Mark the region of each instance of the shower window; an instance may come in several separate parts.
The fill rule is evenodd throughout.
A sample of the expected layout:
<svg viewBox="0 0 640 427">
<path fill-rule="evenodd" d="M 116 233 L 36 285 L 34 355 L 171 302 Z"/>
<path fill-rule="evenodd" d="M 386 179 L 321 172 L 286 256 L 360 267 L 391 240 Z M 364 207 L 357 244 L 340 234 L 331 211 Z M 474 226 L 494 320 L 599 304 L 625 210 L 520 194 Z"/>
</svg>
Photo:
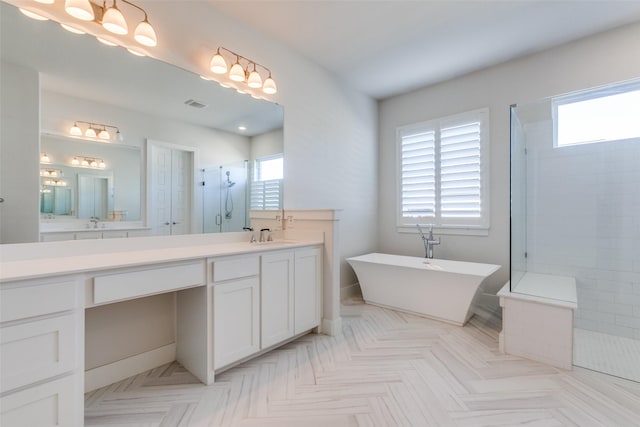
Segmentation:
<svg viewBox="0 0 640 427">
<path fill-rule="evenodd" d="M 609 86 L 605 88 L 598 88 L 558 97 L 553 99 L 554 119 L 554 139 L 556 147 L 562 147 L 583 144 L 612 141 L 617 141 L 640 137 L 640 122 L 637 115 L 640 104 L 640 82 L 636 81 L 631 83 L 626 83 Z"/>
<path fill-rule="evenodd" d="M 256 210 L 273 210 L 282 209 L 282 193 L 283 171 L 283 154 L 261 158 L 254 161 L 253 175 L 250 200 L 251 209 Z"/>
<path fill-rule="evenodd" d="M 415 223 L 432 224 L 441 228 L 464 229 L 488 229 L 488 184 L 487 180 L 488 140 L 488 109 L 483 109 L 426 122 L 400 127 L 397 131 L 397 144 L 399 168 L 398 211 L 398 226 L 401 232 L 403 227 L 415 227 Z"/>
</svg>

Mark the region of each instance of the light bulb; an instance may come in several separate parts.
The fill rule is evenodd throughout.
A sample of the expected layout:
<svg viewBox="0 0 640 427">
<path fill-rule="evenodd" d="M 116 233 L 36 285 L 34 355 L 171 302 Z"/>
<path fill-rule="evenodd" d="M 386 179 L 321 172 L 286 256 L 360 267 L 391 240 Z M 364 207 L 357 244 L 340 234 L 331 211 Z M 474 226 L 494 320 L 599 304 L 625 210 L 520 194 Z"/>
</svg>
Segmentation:
<svg viewBox="0 0 640 427">
<path fill-rule="evenodd" d="M 26 16 L 32 19 L 43 21 L 45 21 L 49 19 L 36 13 L 25 9 L 19 8 L 20 12 L 24 14 Z"/>
<path fill-rule="evenodd" d="M 93 21 L 95 17 L 91 4 L 89 0 L 65 0 L 65 11 L 70 15 L 78 19 L 85 21 Z"/>
<path fill-rule="evenodd" d="M 257 71 L 256 72 L 255 67 L 254 65 L 254 70 L 250 73 L 247 82 L 248 86 L 252 88 L 261 88 L 263 83 L 261 77 Z"/>
<path fill-rule="evenodd" d="M 155 47 L 157 44 L 157 39 L 156 34 L 153 28 L 145 16 L 145 20 L 139 23 L 134 33 L 134 37 L 137 42 L 145 46 L 151 47 Z"/>
<path fill-rule="evenodd" d="M 70 32 L 76 34 L 86 34 L 85 32 L 77 28 L 64 23 L 60 23 L 61 27 Z"/>
<path fill-rule="evenodd" d="M 77 157 L 74 157 L 71 162 L 71 165 L 76 166 L 80 165 L 80 162 Z"/>
<path fill-rule="evenodd" d="M 218 53 L 215 54 L 211 60 L 210 65 L 210 67 L 211 71 L 217 74 L 222 74 L 226 73 L 228 69 L 228 65 L 225 59 L 220 54 L 218 49 Z"/>
<path fill-rule="evenodd" d="M 229 73 L 229 78 L 234 81 L 239 82 L 241 82 L 245 80 L 245 72 L 242 66 L 237 62 L 231 67 L 231 69 Z"/>
<path fill-rule="evenodd" d="M 82 130 L 78 127 L 77 122 L 71 127 L 70 132 L 70 134 L 74 136 L 81 136 L 82 134 Z"/>
<path fill-rule="evenodd" d="M 96 137 L 96 133 L 94 129 L 91 127 L 90 127 L 86 130 L 85 135 L 86 137 L 90 137 L 94 138 Z"/>
<path fill-rule="evenodd" d="M 104 139 L 106 140 L 110 139 L 110 135 L 106 129 L 104 129 L 99 132 L 98 136 L 100 139 Z"/>
<path fill-rule="evenodd" d="M 270 76 L 264 81 L 263 88 L 263 92 L 267 94 L 275 94 L 277 91 L 277 87 L 275 82 Z"/>
<path fill-rule="evenodd" d="M 115 1 L 114 2 L 113 6 L 108 9 L 104 14 L 103 18 L 102 25 L 105 29 L 115 34 L 122 35 L 128 34 L 128 29 L 126 21 L 123 15 L 117 7 Z"/>
</svg>

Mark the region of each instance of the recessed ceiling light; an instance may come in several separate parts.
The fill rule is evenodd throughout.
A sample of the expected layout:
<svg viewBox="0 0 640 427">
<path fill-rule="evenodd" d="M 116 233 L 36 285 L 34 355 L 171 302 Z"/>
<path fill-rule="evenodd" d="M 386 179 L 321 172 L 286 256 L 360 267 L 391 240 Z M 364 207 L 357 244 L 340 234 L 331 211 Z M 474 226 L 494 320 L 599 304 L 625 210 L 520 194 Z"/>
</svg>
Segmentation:
<svg viewBox="0 0 640 427">
<path fill-rule="evenodd" d="M 238 126 L 238 130 L 243 131 L 245 131 L 247 129 L 246 126 Z"/>
</svg>

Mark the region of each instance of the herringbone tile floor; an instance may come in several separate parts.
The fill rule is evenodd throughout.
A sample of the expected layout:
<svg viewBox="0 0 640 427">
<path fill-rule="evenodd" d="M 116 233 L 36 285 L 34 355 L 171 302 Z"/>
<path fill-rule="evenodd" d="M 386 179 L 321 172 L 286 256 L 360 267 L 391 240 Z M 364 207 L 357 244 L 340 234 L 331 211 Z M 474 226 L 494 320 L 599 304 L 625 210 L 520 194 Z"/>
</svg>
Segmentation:
<svg viewBox="0 0 640 427">
<path fill-rule="evenodd" d="M 640 426 L 640 384 L 577 368 L 573 371 L 564 371 L 524 359 L 499 353 L 496 329 L 476 318 L 463 328 L 353 301 L 343 307 L 343 337 L 331 337 L 311 334 L 217 376 L 215 384 L 207 386 L 201 384 L 177 363 L 166 365 L 85 395 L 85 424 L 117 426 L 263 426 L 267 427 L 412 426 L 625 426 Z"/>
</svg>

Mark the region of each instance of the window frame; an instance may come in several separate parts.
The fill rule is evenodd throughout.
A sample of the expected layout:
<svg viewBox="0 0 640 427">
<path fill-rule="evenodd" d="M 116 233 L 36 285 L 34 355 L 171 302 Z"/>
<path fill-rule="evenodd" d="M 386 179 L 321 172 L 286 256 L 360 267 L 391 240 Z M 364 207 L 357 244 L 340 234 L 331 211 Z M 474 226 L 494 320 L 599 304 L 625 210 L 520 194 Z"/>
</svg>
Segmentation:
<svg viewBox="0 0 640 427">
<path fill-rule="evenodd" d="M 490 184 L 489 180 L 490 170 L 489 160 L 490 156 L 489 127 L 490 119 L 488 107 L 421 122 L 396 127 L 396 206 L 396 231 L 402 233 L 416 233 L 416 224 L 424 225 L 433 224 L 434 228 L 441 234 L 468 235 L 487 235 L 490 227 Z M 440 210 L 441 200 L 441 155 L 441 129 L 476 121 L 480 122 L 480 199 L 481 213 L 480 218 L 443 218 Z M 404 217 L 402 202 L 403 191 L 402 174 L 402 138 L 413 133 L 425 133 L 431 131 L 435 131 L 435 204 L 435 216 Z"/>
</svg>

